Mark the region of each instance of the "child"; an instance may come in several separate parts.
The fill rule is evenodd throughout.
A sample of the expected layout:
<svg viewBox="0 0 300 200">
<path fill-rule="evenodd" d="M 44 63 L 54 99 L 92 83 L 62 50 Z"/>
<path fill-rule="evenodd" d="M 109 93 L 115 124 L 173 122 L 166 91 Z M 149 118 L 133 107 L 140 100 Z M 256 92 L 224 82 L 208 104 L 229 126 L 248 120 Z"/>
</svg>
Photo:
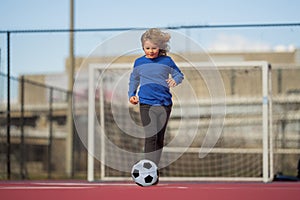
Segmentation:
<svg viewBox="0 0 300 200">
<path fill-rule="evenodd" d="M 169 88 L 174 87 L 181 83 L 184 77 L 182 73 L 171 58 L 167 54 L 169 48 L 168 43 L 170 39 L 170 34 L 161 31 L 160 29 L 153 28 L 146 31 L 141 38 L 142 47 L 145 54 L 144 56 L 140 57 L 135 60 L 133 70 L 130 76 L 128 96 L 130 103 L 135 105 L 139 103 L 140 105 L 140 113 L 141 119 L 145 132 L 145 147 L 144 145 L 145 158 L 153 161 L 158 165 L 161 157 L 162 149 L 164 145 L 164 135 L 171 111 L 172 107 L 172 96 Z M 139 85 L 138 98 L 136 94 Z"/>
</svg>

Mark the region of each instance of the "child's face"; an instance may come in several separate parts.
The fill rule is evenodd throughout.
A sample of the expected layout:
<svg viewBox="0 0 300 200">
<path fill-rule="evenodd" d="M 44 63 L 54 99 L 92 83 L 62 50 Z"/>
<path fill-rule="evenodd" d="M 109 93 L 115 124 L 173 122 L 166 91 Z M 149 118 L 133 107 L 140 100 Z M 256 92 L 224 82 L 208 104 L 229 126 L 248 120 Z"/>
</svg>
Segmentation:
<svg viewBox="0 0 300 200">
<path fill-rule="evenodd" d="M 147 40 L 144 42 L 143 49 L 147 58 L 153 59 L 157 57 L 158 57 L 159 53 L 159 49 L 158 45 L 155 44 L 148 40 Z"/>
</svg>

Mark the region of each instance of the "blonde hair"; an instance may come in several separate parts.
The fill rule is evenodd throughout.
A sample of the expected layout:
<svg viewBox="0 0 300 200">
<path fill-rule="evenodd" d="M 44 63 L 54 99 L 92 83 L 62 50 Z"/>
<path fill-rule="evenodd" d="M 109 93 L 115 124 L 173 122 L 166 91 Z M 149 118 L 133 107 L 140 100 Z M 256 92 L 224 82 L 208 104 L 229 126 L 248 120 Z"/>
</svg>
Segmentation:
<svg viewBox="0 0 300 200">
<path fill-rule="evenodd" d="M 148 29 L 141 37 L 141 42 L 143 47 L 144 46 L 144 42 L 148 40 L 157 45 L 158 45 L 159 49 L 159 56 L 163 55 L 167 55 L 167 53 L 169 50 L 169 45 L 168 43 L 171 37 L 169 33 L 163 32 L 160 29 L 156 28 L 150 28 L 152 29 Z"/>
</svg>

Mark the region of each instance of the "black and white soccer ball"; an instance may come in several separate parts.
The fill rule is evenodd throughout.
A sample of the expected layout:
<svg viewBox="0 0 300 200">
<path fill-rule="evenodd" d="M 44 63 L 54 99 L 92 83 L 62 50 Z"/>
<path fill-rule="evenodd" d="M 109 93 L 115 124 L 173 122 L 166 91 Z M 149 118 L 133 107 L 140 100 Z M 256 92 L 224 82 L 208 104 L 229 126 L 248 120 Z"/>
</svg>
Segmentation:
<svg viewBox="0 0 300 200">
<path fill-rule="evenodd" d="M 138 161 L 134 166 L 133 166 L 131 171 L 131 175 L 133 179 L 136 184 L 143 187 L 146 186 L 150 186 L 157 183 L 158 179 L 158 170 L 157 165 L 153 162 L 149 160 L 145 159 Z"/>
</svg>

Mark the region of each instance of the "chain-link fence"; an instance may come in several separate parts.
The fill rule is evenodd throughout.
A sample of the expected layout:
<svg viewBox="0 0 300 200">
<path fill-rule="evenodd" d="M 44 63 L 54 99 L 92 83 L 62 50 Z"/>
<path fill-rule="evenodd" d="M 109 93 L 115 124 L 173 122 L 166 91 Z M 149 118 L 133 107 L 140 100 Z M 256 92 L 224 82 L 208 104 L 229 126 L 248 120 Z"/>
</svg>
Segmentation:
<svg viewBox="0 0 300 200">
<path fill-rule="evenodd" d="M 39 82 L 24 78 L 24 75 L 19 78 L 13 77 L 10 78 L 10 84 L 13 89 L 12 95 L 18 95 L 10 105 L 10 118 L 7 117 L 7 104 L 1 101 L 0 108 L 0 117 L 1 121 L 0 126 L 0 176 L 4 180 L 9 172 L 13 179 L 53 178 L 62 177 L 67 177 L 65 170 L 66 160 L 66 138 L 68 133 L 67 126 L 67 114 L 68 98 L 72 98 L 72 94 L 65 90 L 55 87 L 51 87 Z M 85 162 L 86 152 L 77 136 L 75 128 L 72 135 L 73 147 L 72 155 L 73 165 L 72 176 L 86 170 Z M 0 73 L 0 82 L 7 88 L 7 79 L 6 74 Z M 8 134 L 8 128 L 10 129 Z"/>
<path fill-rule="evenodd" d="M 77 102 L 76 119 L 88 123 L 86 116 L 88 106 L 82 102 L 87 102 L 88 94 L 86 88 L 88 77 L 78 84 L 85 85 L 79 95 L 68 92 L 68 76 L 71 66 L 69 54 L 69 34 L 74 33 L 74 43 L 75 61 L 74 65 L 75 75 L 80 69 L 99 62 L 117 57 L 114 61 L 132 66 L 135 56 L 132 52 L 140 55 L 142 49 L 138 52 L 134 49 L 126 49 L 127 44 L 135 42 L 140 48 L 140 35 L 136 38 L 121 38 L 121 34 L 127 31 L 135 31 L 131 28 L 112 28 L 108 29 L 47 30 L 24 30 L 6 31 L 0 30 L 0 179 L 24 179 L 59 178 L 86 178 L 87 151 L 77 133 L 79 129 L 83 132 L 87 131 L 87 127 L 77 127 L 73 129 L 71 156 L 66 152 L 67 146 L 69 109 L 70 98 Z M 275 172 L 294 175 L 297 169 L 297 163 L 300 156 L 299 85 L 299 66 L 300 58 L 299 43 L 300 23 L 292 23 L 290 24 L 248 24 L 232 25 L 162 27 L 187 36 L 188 40 L 178 43 L 171 41 L 171 52 L 186 58 L 201 62 L 204 54 L 215 62 L 262 60 L 269 62 L 272 66 L 273 108 L 273 125 L 274 167 Z M 190 40 L 194 40 L 203 48 L 201 53 L 195 51 Z M 121 40 L 117 43 L 109 42 L 116 34 Z M 284 41 L 279 35 L 288 35 L 288 41 Z M 71 161 L 71 172 L 66 170 Z M 121 45 L 126 52 L 119 50 Z M 232 77 L 233 84 L 237 77 Z M 236 91 L 232 91 L 233 96 Z"/>
</svg>

